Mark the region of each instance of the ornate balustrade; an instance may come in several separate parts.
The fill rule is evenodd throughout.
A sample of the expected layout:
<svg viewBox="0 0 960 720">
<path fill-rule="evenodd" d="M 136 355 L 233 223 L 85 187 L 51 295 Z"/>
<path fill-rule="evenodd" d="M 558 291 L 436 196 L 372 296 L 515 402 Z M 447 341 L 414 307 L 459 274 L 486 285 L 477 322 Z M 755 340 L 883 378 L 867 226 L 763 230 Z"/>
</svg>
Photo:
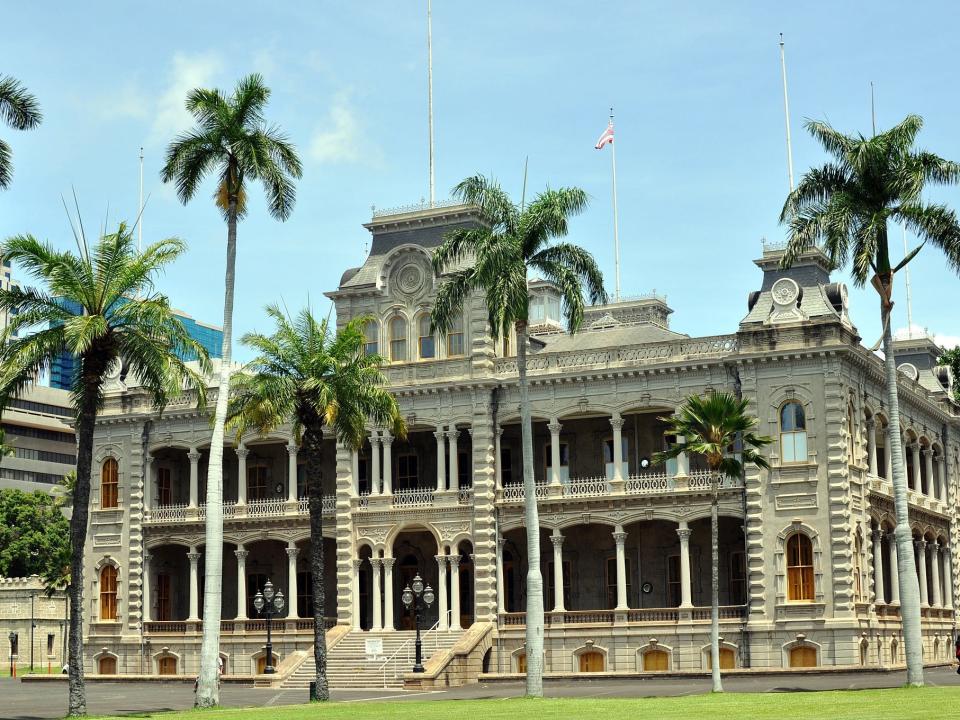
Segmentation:
<svg viewBox="0 0 960 720">
<path fill-rule="evenodd" d="M 187 515 L 187 504 L 173 504 L 154 508 L 149 511 L 149 520 L 153 522 L 162 523 L 174 523 L 185 522 Z"/>
<path fill-rule="evenodd" d="M 435 490 L 432 488 L 409 488 L 395 491 L 392 496 L 392 505 L 395 507 L 431 507 L 434 503 L 434 494 Z"/>
<path fill-rule="evenodd" d="M 681 619 L 705 624 L 710 622 L 711 608 L 650 608 L 630 609 L 625 611 L 609 610 L 564 611 L 560 612 L 546 611 L 544 617 L 546 626 L 559 625 L 608 625 L 657 623 L 679 623 Z M 746 620 L 748 610 L 747 606 L 720 606 L 720 620 L 741 622 Z M 498 614 L 499 625 L 506 628 L 513 627 L 524 627 L 526 622 L 526 612 L 511 612 Z"/>
<path fill-rule="evenodd" d="M 562 486 L 563 495 L 566 497 L 587 497 L 602 496 L 610 493 L 611 489 L 610 482 L 604 477 L 594 477 L 592 478 L 574 478 Z"/>
<path fill-rule="evenodd" d="M 302 498 L 294 504 L 282 499 L 254 500 L 242 505 L 231 501 L 223 502 L 223 515 L 225 520 L 304 516 L 309 514 L 309 504 L 307 498 Z M 204 521 L 206 517 L 206 503 L 193 508 L 183 504 L 157 506 L 148 512 L 146 522 L 153 524 L 176 524 L 193 521 Z M 322 497 L 323 514 L 331 516 L 335 514 L 336 497 L 332 495 Z"/>
<path fill-rule="evenodd" d="M 144 624 L 144 633 L 154 635 L 165 635 L 176 634 L 181 635 L 191 633 L 197 634 L 202 632 L 203 621 L 151 621 Z M 221 633 L 227 634 L 266 633 L 266 621 L 261 619 L 235 619 L 221 621 Z M 273 622 L 272 633 L 312 633 L 314 629 L 314 620 L 310 618 L 275 618 Z M 325 627 L 329 630 L 337 624 L 337 617 L 326 617 L 324 621 Z"/>
<path fill-rule="evenodd" d="M 631 474 L 625 482 L 624 492 L 629 495 L 657 493 L 662 493 L 673 489 L 672 479 L 665 473 L 645 473 L 641 474 Z"/>
<path fill-rule="evenodd" d="M 505 484 L 500 493 L 500 499 L 506 502 L 523 502 L 525 495 L 523 483 Z M 536 495 L 537 499 L 547 499 L 550 495 L 550 485 L 537 483 L 536 488 Z"/>
<path fill-rule="evenodd" d="M 473 502 L 473 488 L 460 488 L 458 491 L 457 501 L 459 505 L 471 505 Z"/>
</svg>

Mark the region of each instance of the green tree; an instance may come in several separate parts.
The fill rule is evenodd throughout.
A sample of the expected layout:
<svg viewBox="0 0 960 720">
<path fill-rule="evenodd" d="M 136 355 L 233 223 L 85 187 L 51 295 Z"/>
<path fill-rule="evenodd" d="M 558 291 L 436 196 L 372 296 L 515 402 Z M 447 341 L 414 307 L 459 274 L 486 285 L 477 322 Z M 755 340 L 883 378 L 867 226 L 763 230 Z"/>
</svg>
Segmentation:
<svg viewBox="0 0 960 720">
<path fill-rule="evenodd" d="M 59 504 L 47 493 L 38 491 L 29 493 L 18 489 L 0 489 L 0 576 L 13 577 L 27 577 L 34 574 L 47 578 L 65 553 L 69 551 L 69 523 L 62 513 Z"/>
<path fill-rule="evenodd" d="M 71 562 L 69 668 L 69 716 L 87 713 L 83 673 L 82 621 L 83 563 L 88 520 L 94 428 L 98 411 L 102 406 L 105 374 L 119 363 L 143 386 L 159 409 L 188 386 L 198 390 L 201 402 L 205 401 L 202 376 L 180 358 L 190 356 L 199 358 L 202 369 L 208 367 L 207 352 L 189 336 L 165 297 L 153 291 L 153 278 L 182 254 L 186 245 L 175 239 L 162 240 L 137 253 L 134 235 L 124 223 L 113 233 L 102 236 L 91 250 L 82 235 L 77 238 L 80 254 L 59 251 L 29 235 L 10 238 L 0 248 L 0 255 L 18 263 L 24 273 L 46 286 L 0 288 L 0 309 L 12 317 L 0 340 L 0 407 L 6 407 L 10 399 L 36 380 L 42 368 L 63 352 L 76 356 L 79 367 L 72 386 L 78 444 L 76 476 L 70 530 Z M 80 307 L 79 313 L 67 308 Z"/>
<path fill-rule="evenodd" d="M 307 307 L 294 318 L 287 317 L 274 305 L 265 309 L 277 327 L 272 335 L 249 333 L 241 341 L 259 353 L 234 380 L 228 412 L 228 427 L 236 427 L 238 440 L 249 430 L 265 435 L 287 422 L 292 422 L 294 435 L 303 450 L 310 515 L 311 560 L 316 678 L 314 701 L 329 700 L 326 664 L 325 600 L 321 475 L 324 427 L 332 429 L 338 440 L 352 450 L 362 446 L 368 421 L 391 429 L 395 436 L 405 436 L 405 428 L 395 397 L 384 387 L 386 379 L 381 370 L 383 358 L 365 354 L 364 317 L 355 319 L 334 334 L 328 320 L 318 322 Z"/>
<path fill-rule="evenodd" d="M 17 130 L 27 130 L 36 128 L 42 120 L 42 114 L 36 98 L 20 83 L 13 77 L 0 75 L 0 118 L 10 127 Z M 5 189 L 11 184 L 13 175 L 12 150 L 7 143 L 0 139 L 0 190 Z"/>
<path fill-rule="evenodd" d="M 665 452 L 658 454 L 656 462 L 660 463 L 686 453 L 704 457 L 711 472 L 711 542 L 712 562 L 711 585 L 711 651 L 713 692 L 722 692 L 719 655 L 719 556 L 718 533 L 718 489 L 724 479 L 739 479 L 742 475 L 744 464 L 749 463 L 761 468 L 768 468 L 768 463 L 757 451 L 771 442 L 770 438 L 755 435 L 757 420 L 747 413 L 748 400 L 739 399 L 728 393 L 710 393 L 706 397 L 690 396 L 674 416 L 659 418 L 667 424 L 665 434 L 683 438 L 685 442 L 676 442 Z"/>
<path fill-rule="evenodd" d="M 569 332 L 576 332 L 582 323 L 586 292 L 591 302 L 607 301 L 602 275 L 591 254 L 574 244 L 550 242 L 567 235 L 570 218 L 586 209 L 587 195 L 579 188 L 548 189 L 535 197 L 525 208 L 515 204 L 494 180 L 475 175 L 463 181 L 454 188 L 454 197 L 477 208 L 482 223 L 479 227 L 457 229 L 447 234 L 433 255 L 433 268 L 442 281 L 431 316 L 432 330 L 446 333 L 464 310 L 464 303 L 476 293 L 484 296 L 493 340 L 516 331 L 521 421 L 522 452 L 528 556 L 526 624 L 527 696 L 542 696 L 544 607 L 542 578 L 540 568 L 539 525 L 533 466 L 531 410 L 526 366 L 528 345 L 529 305 L 528 279 L 531 272 L 539 274 L 561 292 Z"/>
<path fill-rule="evenodd" d="M 960 402 L 960 345 L 950 350 L 945 350 L 939 359 L 939 364 L 949 366 L 954 380 L 953 392 L 956 399 Z"/>
<path fill-rule="evenodd" d="M 924 190 L 930 186 L 960 182 L 960 164 L 913 147 L 923 121 L 918 115 L 908 115 L 899 125 L 868 138 L 861 135 L 845 135 L 823 122 L 807 121 L 806 128 L 833 159 L 808 171 L 787 198 L 779 220 L 788 225 L 788 246 L 781 264 L 788 268 L 802 253 L 820 243 L 835 268 L 849 264 L 854 283 L 860 288 L 869 280 L 879 295 L 890 432 L 887 439 L 891 450 L 901 606 L 908 684 L 923 685 L 923 668 L 919 589 L 909 524 L 906 475 L 899 428 L 898 373 L 896 367 L 890 323 L 895 274 L 904 268 L 927 243 L 941 251 L 950 269 L 960 271 L 960 230 L 955 213 L 945 205 L 923 200 Z M 892 260 L 887 227 L 890 221 L 900 223 L 923 241 L 897 264 Z"/>
<path fill-rule="evenodd" d="M 195 89 L 187 96 L 186 107 L 196 119 L 197 127 L 175 139 L 169 146 L 162 176 L 164 182 L 175 182 L 180 200 L 185 204 L 193 198 L 204 178 L 211 173 L 217 174 L 215 200 L 227 223 L 227 241 L 222 353 L 207 476 L 206 505 L 204 617 L 200 673 L 196 702 L 197 707 L 211 707 L 219 703 L 218 657 L 222 598 L 223 496 L 222 460 L 224 431 L 230 382 L 237 226 L 247 209 L 247 181 L 261 180 L 266 190 L 269 212 L 278 220 L 286 220 L 292 211 L 295 199 L 293 179 L 302 176 L 301 164 L 293 146 L 275 126 L 267 126 L 263 115 L 270 93 L 259 74 L 251 74 L 238 83 L 232 96 L 228 97 L 219 90 Z"/>
<path fill-rule="evenodd" d="M 5 434 L 5 429 L 0 428 L 0 462 L 2 462 L 2 458 L 14 455 L 16 449 L 12 446 L 7 444 Z"/>
</svg>

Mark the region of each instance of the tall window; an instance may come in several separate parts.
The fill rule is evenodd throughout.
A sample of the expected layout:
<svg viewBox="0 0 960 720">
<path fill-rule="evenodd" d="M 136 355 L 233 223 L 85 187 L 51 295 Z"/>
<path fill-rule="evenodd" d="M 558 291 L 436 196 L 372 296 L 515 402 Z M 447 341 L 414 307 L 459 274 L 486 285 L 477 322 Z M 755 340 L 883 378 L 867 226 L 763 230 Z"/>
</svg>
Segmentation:
<svg viewBox="0 0 960 720">
<path fill-rule="evenodd" d="M 111 565 L 106 565 L 101 569 L 99 581 L 100 601 L 100 610 L 99 617 L 100 621 L 117 619 L 117 569 Z"/>
<path fill-rule="evenodd" d="M 740 605 L 746 603 L 746 585 L 745 556 L 743 552 L 735 552 L 730 554 L 730 597 L 729 601 L 731 605 Z"/>
<path fill-rule="evenodd" d="M 803 406 L 797 402 L 788 402 L 781 407 L 780 414 L 780 427 L 781 461 L 785 463 L 801 463 L 807 461 L 807 438 Z"/>
<path fill-rule="evenodd" d="M 401 362 L 407 359 L 406 341 L 407 333 L 406 321 L 404 317 L 397 316 L 392 319 L 389 324 L 390 334 L 390 360 L 394 362 Z"/>
<path fill-rule="evenodd" d="M 856 430 L 854 409 L 852 403 L 849 402 L 847 412 L 847 427 L 848 433 L 847 444 L 848 462 L 853 465 L 856 461 Z"/>
<path fill-rule="evenodd" d="M 297 572 L 297 616 L 303 618 L 309 618 L 313 617 L 313 577 L 312 572 Z"/>
<path fill-rule="evenodd" d="M 512 484 L 514 480 L 513 476 L 512 455 L 510 447 L 501 447 L 500 458 L 501 464 L 500 468 L 501 474 L 501 481 L 504 486 Z"/>
<path fill-rule="evenodd" d="M 569 446 L 567 442 L 563 441 L 559 442 L 560 465 L 559 472 L 561 481 L 566 483 L 569 479 L 569 467 L 570 461 Z M 545 457 L 546 479 L 549 483 L 552 477 L 552 442 L 547 442 L 545 446 Z"/>
<path fill-rule="evenodd" d="M 118 507 L 118 464 L 115 458 L 108 458 L 103 464 L 101 478 L 101 508 L 114 508 Z"/>
<path fill-rule="evenodd" d="M 369 356 L 378 354 L 379 350 L 379 327 L 377 321 L 371 320 L 365 324 L 364 328 L 365 344 L 365 354 Z"/>
<path fill-rule="evenodd" d="M 812 543 L 806 535 L 798 533 L 793 535 L 788 539 L 786 547 L 787 555 L 787 570 L 788 600 L 796 602 L 810 602 L 814 600 L 814 576 Z"/>
<path fill-rule="evenodd" d="M 505 332 L 502 338 L 502 357 L 509 357 L 511 354 L 511 346 L 509 332 Z"/>
<path fill-rule="evenodd" d="M 247 500 L 250 501 L 267 499 L 269 476 L 269 468 L 264 465 L 252 465 L 247 468 Z"/>
<path fill-rule="evenodd" d="M 448 357 L 462 356 L 465 352 L 464 335 L 464 323 L 462 315 L 458 315 L 452 322 L 447 335 L 447 353 Z"/>
<path fill-rule="evenodd" d="M 159 506 L 167 506 L 172 504 L 172 496 L 171 473 L 170 468 L 164 467 L 159 467 L 157 473 L 157 482 L 158 494 L 157 501 Z"/>
<path fill-rule="evenodd" d="M 667 557 L 667 584 L 668 606 L 673 607 L 679 607 L 682 601 L 681 570 L 680 555 L 672 555 Z"/>
<path fill-rule="evenodd" d="M 854 568 L 854 581 L 855 601 L 864 601 L 863 584 L 862 561 L 863 545 L 862 538 L 858 531 L 855 537 Z"/>
<path fill-rule="evenodd" d="M 608 557 L 606 563 L 606 580 L 607 602 L 607 609 L 615 609 L 617 605 L 617 596 L 618 578 L 617 573 L 616 556 Z M 632 576 L 630 559 L 626 558 L 625 566 L 626 574 L 626 586 L 628 602 L 632 595 Z"/>
<path fill-rule="evenodd" d="M 404 454 L 397 457 L 396 489 L 408 489 L 417 487 L 418 483 L 418 459 L 416 455 L 412 454 Z"/>
<path fill-rule="evenodd" d="M 431 359 L 435 357 L 435 341 L 430 327 L 431 321 L 430 316 L 425 314 L 418 317 L 418 350 L 420 359 Z"/>
<path fill-rule="evenodd" d="M 171 578 L 169 574 L 161 573 L 157 575 L 157 608 L 156 619 L 160 621 L 168 621 L 172 619 Z"/>
</svg>

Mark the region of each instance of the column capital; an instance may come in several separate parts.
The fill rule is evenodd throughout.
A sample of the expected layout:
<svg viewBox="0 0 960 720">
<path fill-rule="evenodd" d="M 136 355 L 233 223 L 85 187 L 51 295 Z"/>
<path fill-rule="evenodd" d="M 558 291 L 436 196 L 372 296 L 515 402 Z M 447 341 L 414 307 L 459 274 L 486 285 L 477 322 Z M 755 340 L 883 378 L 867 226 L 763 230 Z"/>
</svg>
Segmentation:
<svg viewBox="0 0 960 720">
<path fill-rule="evenodd" d="M 458 569 L 462 558 L 458 555 L 450 555 L 448 561 L 453 569 Z"/>
<path fill-rule="evenodd" d="M 874 416 L 871 416 L 866 419 L 866 424 L 867 428 L 872 429 L 874 429 L 876 425 L 876 420 Z"/>
<path fill-rule="evenodd" d="M 372 445 L 374 443 L 378 443 L 382 440 L 376 430 L 371 430 L 369 439 Z"/>
<path fill-rule="evenodd" d="M 676 532 L 682 543 L 688 541 L 690 537 L 692 532 L 688 526 L 684 528 L 677 528 Z"/>
<path fill-rule="evenodd" d="M 395 438 L 390 433 L 385 433 L 381 439 L 382 444 L 388 446 L 392 445 Z"/>
<path fill-rule="evenodd" d="M 495 433 L 498 438 L 502 436 L 504 431 L 502 427 L 498 425 L 497 425 L 495 429 Z"/>
<path fill-rule="evenodd" d="M 144 465 L 148 467 L 150 466 L 155 459 L 153 455 L 148 453 L 144 456 L 143 461 Z"/>
<path fill-rule="evenodd" d="M 245 550 L 235 550 L 234 553 L 239 563 L 240 562 L 244 562 L 249 555 L 249 551 L 244 549 Z"/>
<path fill-rule="evenodd" d="M 916 539 L 913 541 L 915 549 L 919 552 L 923 552 L 927 546 L 927 542 L 923 539 Z"/>
<path fill-rule="evenodd" d="M 619 531 L 612 533 L 615 542 L 618 547 L 623 546 L 627 537 L 627 533 L 623 531 Z"/>
<path fill-rule="evenodd" d="M 885 534 L 890 545 L 895 548 L 897 540 L 896 539 L 895 531 L 892 529 Z"/>
<path fill-rule="evenodd" d="M 286 550 L 287 557 L 294 560 L 299 556 L 300 549 L 295 547 L 287 547 Z"/>
<path fill-rule="evenodd" d="M 145 565 L 149 563 L 152 559 L 152 555 L 148 553 L 145 553 L 143 557 L 143 561 Z"/>
<path fill-rule="evenodd" d="M 616 415 L 610 418 L 609 422 L 611 426 L 614 430 L 621 430 L 625 422 L 623 418 L 620 415 Z"/>
<path fill-rule="evenodd" d="M 242 445 L 234 449 L 238 458 L 244 458 L 248 457 L 250 451 L 247 447 Z"/>
<path fill-rule="evenodd" d="M 565 538 L 563 535 L 549 535 L 550 539 L 554 547 L 558 548 L 562 547 L 563 542 Z"/>
<path fill-rule="evenodd" d="M 925 457 L 929 457 L 933 455 L 933 449 L 930 447 L 923 447 L 921 450 L 921 454 Z"/>
<path fill-rule="evenodd" d="M 191 463 L 197 463 L 201 457 L 201 453 L 195 449 L 191 449 L 187 454 L 188 458 Z"/>
<path fill-rule="evenodd" d="M 882 530 L 878 529 L 871 530 L 871 536 L 874 541 L 879 542 L 883 539 L 884 534 Z"/>
<path fill-rule="evenodd" d="M 389 558 L 383 558 L 382 561 L 384 568 L 389 571 L 392 569 L 396 561 L 397 560 L 391 557 Z"/>
<path fill-rule="evenodd" d="M 436 438 L 438 442 L 442 442 L 446 435 L 446 433 L 442 428 L 437 430 L 433 434 L 435 438 Z"/>
<path fill-rule="evenodd" d="M 455 441 L 460 437 L 460 433 L 457 429 L 452 429 L 447 431 L 446 435 L 448 439 Z"/>
<path fill-rule="evenodd" d="M 197 552 L 190 552 L 186 554 L 188 559 L 193 565 L 197 563 L 201 557 L 201 553 Z"/>
<path fill-rule="evenodd" d="M 359 571 L 362 565 L 363 561 L 363 559 L 359 558 L 354 558 L 353 560 L 352 558 L 353 567 L 355 571 Z"/>
<path fill-rule="evenodd" d="M 438 565 L 442 568 L 444 564 L 449 556 L 440 554 L 436 555 L 435 554 L 435 558 L 438 563 Z"/>
<path fill-rule="evenodd" d="M 382 566 L 383 562 L 381 558 L 377 558 L 371 557 L 369 560 L 372 567 L 376 569 Z"/>
<path fill-rule="evenodd" d="M 296 455 L 299 450 L 299 446 L 291 442 L 286 445 L 286 449 L 289 455 Z"/>
<path fill-rule="evenodd" d="M 555 420 L 551 420 L 547 427 L 553 435 L 558 435 L 562 429 L 562 425 L 559 421 Z"/>
</svg>

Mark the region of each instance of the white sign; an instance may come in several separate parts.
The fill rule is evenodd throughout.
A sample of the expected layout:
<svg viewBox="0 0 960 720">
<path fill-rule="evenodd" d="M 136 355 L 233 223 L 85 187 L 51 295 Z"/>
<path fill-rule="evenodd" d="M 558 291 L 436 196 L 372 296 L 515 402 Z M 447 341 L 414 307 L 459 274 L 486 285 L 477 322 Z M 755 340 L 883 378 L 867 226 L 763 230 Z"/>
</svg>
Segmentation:
<svg viewBox="0 0 960 720">
<path fill-rule="evenodd" d="M 383 638 L 367 638 L 365 641 L 365 654 L 369 657 L 376 658 L 383 655 Z"/>
</svg>

